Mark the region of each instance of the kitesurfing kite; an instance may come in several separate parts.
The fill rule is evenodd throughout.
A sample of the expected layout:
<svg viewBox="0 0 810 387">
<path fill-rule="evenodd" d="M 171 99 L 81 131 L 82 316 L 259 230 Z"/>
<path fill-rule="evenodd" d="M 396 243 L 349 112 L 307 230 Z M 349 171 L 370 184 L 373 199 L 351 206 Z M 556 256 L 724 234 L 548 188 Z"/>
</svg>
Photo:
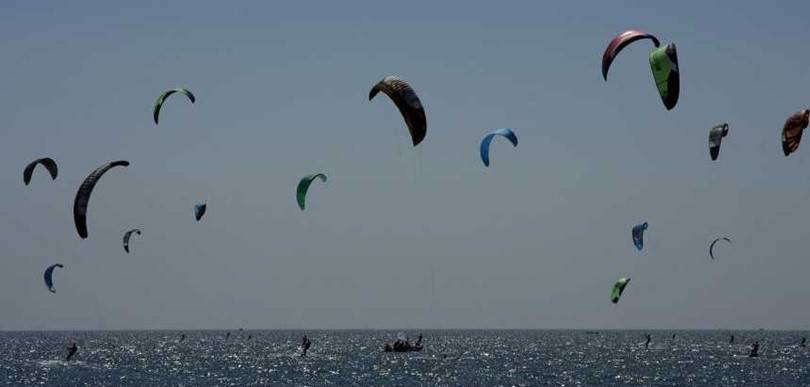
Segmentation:
<svg viewBox="0 0 810 387">
<path fill-rule="evenodd" d="M 47 158 L 41 158 L 33 161 L 26 166 L 23 172 L 24 185 L 29 185 L 35 168 L 37 165 L 41 165 L 47 169 L 51 176 L 53 181 L 57 178 L 58 172 L 58 167 L 56 163 L 53 159 L 45 157 Z"/>
<path fill-rule="evenodd" d="M 194 206 L 194 213 L 196 221 L 200 221 L 201 219 L 204 215 L 207 209 L 207 204 L 205 203 L 201 203 L 203 204 L 198 204 Z"/>
<path fill-rule="evenodd" d="M 480 146 L 480 154 L 484 165 L 488 167 L 490 163 L 489 152 L 490 145 L 492 141 L 495 136 L 501 136 L 509 140 L 515 148 L 518 144 L 518 139 L 514 132 L 510 129 L 506 128 L 502 128 L 493 131 L 487 134 L 482 140 Z"/>
<path fill-rule="evenodd" d="M 53 272 L 56 267 L 62 268 L 65 267 L 61 264 L 55 264 L 46 268 L 45 272 L 44 273 L 44 280 L 47 287 L 50 292 L 55 293 L 55 289 L 53 285 L 53 281 L 52 278 Z"/>
<path fill-rule="evenodd" d="M 386 76 L 385 78 L 373 86 L 369 93 L 369 102 L 381 91 L 387 95 L 392 100 L 399 110 L 405 121 L 411 136 L 413 145 L 416 146 L 423 140 L 426 134 L 426 118 L 424 110 L 419 98 L 415 92 L 408 83 L 395 76 Z"/>
<path fill-rule="evenodd" d="M 679 74 L 677 52 L 673 42 L 661 47 L 660 41 L 652 34 L 636 30 L 629 30 L 619 34 L 611 40 L 603 55 L 602 64 L 602 71 L 603 77 L 607 82 L 607 74 L 612 63 L 621 50 L 633 42 L 644 39 L 651 40 L 655 48 L 648 57 L 655 82 L 663 103 L 668 110 L 674 108 L 677 103 L 679 95 Z"/>
<path fill-rule="evenodd" d="M 323 182 L 327 182 L 327 175 L 320 173 L 315 173 L 304 176 L 299 182 L 296 193 L 296 197 L 298 205 L 302 211 L 305 209 L 306 196 L 309 188 L 311 184 L 316 178 L 321 180 Z"/>
<path fill-rule="evenodd" d="M 137 229 L 133 229 L 126 232 L 123 237 L 123 247 L 126 252 L 129 253 L 130 251 L 129 247 L 131 235 L 134 233 L 140 236 L 141 234 L 141 230 Z"/>
<path fill-rule="evenodd" d="M 709 135 L 708 140 L 710 156 L 712 160 L 716 160 L 719 154 L 722 138 L 726 137 L 729 130 L 729 126 L 726 122 L 712 127 L 709 131 Z"/>
<path fill-rule="evenodd" d="M 810 120 L 810 110 L 805 109 L 791 115 L 786 121 L 783 128 L 782 137 L 782 144 L 784 155 L 787 156 L 792 153 L 797 151 L 799 146 L 804 129 L 806 129 Z"/>
<path fill-rule="evenodd" d="M 160 95 L 157 99 L 153 108 L 153 117 L 155 124 L 158 124 L 160 112 L 163 104 L 168 97 L 176 93 L 180 93 L 184 95 L 189 99 L 192 104 L 194 104 L 196 100 L 195 96 L 188 90 L 184 88 L 177 88 L 170 90 L 166 91 Z"/>
<path fill-rule="evenodd" d="M 602 65 L 602 71 L 603 77 L 606 81 L 610 66 L 620 51 L 630 44 L 638 40 L 647 39 L 651 40 L 653 44 L 656 48 L 660 46 L 660 41 L 653 35 L 642 31 L 634 30 L 629 30 L 621 33 L 612 39 L 603 54 Z"/>
<path fill-rule="evenodd" d="M 615 283 L 612 289 L 610 296 L 611 302 L 615 304 L 619 301 L 622 294 L 625 288 L 628 284 L 630 282 L 630 278 L 619 278 Z"/>
<path fill-rule="evenodd" d="M 80 237 L 84 239 L 88 237 L 86 218 L 87 208 L 89 200 L 94 188 L 98 181 L 106 172 L 112 168 L 120 166 L 127 167 L 130 163 L 124 160 L 120 160 L 107 163 L 93 171 L 83 182 L 77 191 L 74 202 L 74 207 L 73 209 L 75 226 Z"/>
<path fill-rule="evenodd" d="M 638 251 L 642 250 L 644 242 L 643 240 L 644 232 L 648 227 L 648 223 L 646 222 L 637 225 L 632 228 L 632 236 L 633 242 Z"/>
<path fill-rule="evenodd" d="M 710 245 L 709 254 L 711 258 L 711 259 L 715 259 L 713 252 L 715 245 L 718 241 L 723 240 L 727 241 L 727 242 L 731 243 L 730 239 L 726 237 L 722 237 L 714 240 Z"/>
</svg>

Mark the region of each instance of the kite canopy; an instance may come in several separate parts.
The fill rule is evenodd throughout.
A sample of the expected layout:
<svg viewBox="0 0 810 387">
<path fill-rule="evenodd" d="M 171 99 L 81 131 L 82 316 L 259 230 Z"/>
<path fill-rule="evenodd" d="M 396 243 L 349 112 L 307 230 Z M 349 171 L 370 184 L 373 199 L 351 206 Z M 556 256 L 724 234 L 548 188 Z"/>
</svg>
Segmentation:
<svg viewBox="0 0 810 387">
<path fill-rule="evenodd" d="M 632 228 L 632 236 L 633 242 L 638 251 L 642 250 L 644 244 L 643 239 L 644 232 L 648 227 L 648 223 L 644 221 L 644 223 L 637 225 Z"/>
<path fill-rule="evenodd" d="M 184 95 L 189 99 L 192 104 L 194 104 L 196 100 L 195 96 L 188 90 L 184 88 L 177 88 L 166 91 L 160 95 L 157 99 L 153 108 L 153 117 L 155 124 L 158 124 L 160 112 L 163 104 L 168 97 L 176 93 L 180 93 Z"/>
<path fill-rule="evenodd" d="M 711 259 L 715 259 L 713 252 L 715 245 L 718 241 L 723 240 L 727 241 L 727 242 L 731 243 L 730 239 L 726 237 L 722 237 L 714 240 L 710 245 L 709 254 L 711 258 Z"/>
<path fill-rule="evenodd" d="M 674 42 L 656 49 L 650 54 L 649 60 L 654 79 L 663 103 L 668 111 L 676 106 L 679 96 L 679 73 L 677 53 Z"/>
<path fill-rule="evenodd" d="M 426 118 L 424 110 L 419 98 L 415 92 L 408 83 L 395 76 L 386 76 L 384 79 L 373 86 L 369 93 L 369 102 L 381 91 L 387 95 L 392 100 L 399 110 L 405 121 L 411 136 L 412 140 L 414 146 L 418 145 L 424 138 L 426 134 Z"/>
<path fill-rule="evenodd" d="M 611 302 L 615 304 L 619 301 L 622 294 L 625 288 L 630 282 L 630 278 L 619 278 L 615 283 L 612 289 L 610 296 Z"/>
<path fill-rule="evenodd" d="M 133 233 L 136 233 L 137 235 L 141 235 L 141 230 L 137 229 L 133 229 L 126 232 L 123 237 L 123 246 L 124 250 L 128 253 L 130 252 L 129 247 L 130 238 Z"/>
<path fill-rule="evenodd" d="M 782 137 L 782 144 L 784 155 L 787 156 L 792 153 L 797 151 L 804 129 L 806 129 L 810 120 L 810 110 L 805 109 L 791 115 L 786 121 L 783 128 Z"/>
<path fill-rule="evenodd" d="M 58 171 L 58 167 L 56 163 L 53 159 L 45 157 L 47 158 L 41 158 L 33 161 L 26 166 L 23 172 L 24 184 L 29 185 L 34 170 L 37 165 L 43 165 L 50 174 L 53 180 L 57 179 Z"/>
<path fill-rule="evenodd" d="M 650 39 L 656 48 L 651 53 L 649 59 L 654 79 L 663 103 L 668 110 L 674 108 L 677 103 L 679 95 L 679 74 L 677 54 L 675 44 L 671 43 L 661 47 L 660 42 L 655 36 L 638 30 L 629 30 L 618 35 L 610 42 L 603 55 L 602 64 L 602 73 L 605 80 L 607 80 L 608 71 L 612 62 L 616 57 L 620 51 L 631 43 L 643 39 Z"/>
<path fill-rule="evenodd" d="M 660 42 L 656 37 L 648 33 L 636 30 L 629 30 L 619 34 L 611 40 L 604 53 L 603 52 L 602 65 L 602 70 L 603 78 L 607 81 L 607 76 L 610 66 L 620 51 L 633 42 L 644 39 L 650 39 L 653 43 L 655 47 L 660 47 Z"/>
<path fill-rule="evenodd" d="M 492 141 L 495 136 L 501 136 L 509 140 L 515 148 L 518 144 L 518 139 L 514 132 L 510 129 L 506 128 L 502 128 L 493 131 L 487 134 L 482 140 L 480 146 L 480 154 L 484 165 L 488 167 L 490 163 L 489 152 L 490 145 Z"/>
<path fill-rule="evenodd" d="M 303 210 L 305 209 L 306 196 L 309 188 L 312 182 L 317 178 L 323 182 L 327 182 L 327 175 L 320 173 L 315 173 L 304 176 L 299 182 L 297 187 L 296 196 L 297 202 L 300 209 Z"/>
<path fill-rule="evenodd" d="M 88 202 L 95 186 L 100 178 L 110 169 L 119 166 L 127 167 L 131 164 L 127 161 L 123 160 L 118 160 L 105 164 L 93 171 L 83 182 L 77 191 L 74 203 L 74 222 L 79 236 L 83 239 L 88 237 L 86 222 L 86 217 Z"/>
<path fill-rule="evenodd" d="M 207 204 L 205 203 L 201 203 L 203 204 L 199 204 L 195 205 L 194 209 L 194 213 L 196 221 L 200 221 L 201 219 L 204 215 L 207 209 Z"/>
<path fill-rule="evenodd" d="M 710 156 L 712 160 L 716 160 L 719 154 L 722 138 L 726 137 L 729 130 L 729 126 L 726 122 L 712 127 L 709 131 L 709 135 L 708 140 Z"/>
<path fill-rule="evenodd" d="M 62 268 L 65 267 L 61 264 L 55 264 L 46 268 L 45 272 L 44 273 L 44 281 L 46 286 L 50 292 L 55 293 L 55 289 L 53 285 L 53 281 L 52 278 L 53 272 L 56 267 Z"/>
</svg>

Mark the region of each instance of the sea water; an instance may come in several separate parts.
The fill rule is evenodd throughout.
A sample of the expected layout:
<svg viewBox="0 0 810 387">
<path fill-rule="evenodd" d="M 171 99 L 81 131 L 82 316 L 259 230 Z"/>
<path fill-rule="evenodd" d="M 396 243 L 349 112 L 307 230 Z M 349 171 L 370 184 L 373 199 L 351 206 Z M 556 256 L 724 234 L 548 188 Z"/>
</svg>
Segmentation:
<svg viewBox="0 0 810 387">
<path fill-rule="evenodd" d="M 269 385 L 309 386 L 544 386 L 810 386 L 810 349 L 798 346 L 802 336 L 810 336 L 807 332 L 766 331 L 494 331 L 407 331 L 412 338 L 423 332 L 425 348 L 422 352 L 384 353 L 384 342 L 396 340 L 398 331 L 232 331 L 5 332 L 0 333 L 0 385 L 23 386 L 246 386 Z M 309 335 L 312 345 L 307 356 L 301 356 L 299 345 L 303 334 Z M 80 349 L 72 361 L 64 361 L 67 345 L 74 340 Z M 758 358 L 748 357 L 751 343 L 757 339 L 761 345 Z M 648 350 L 644 345 L 646 333 L 653 335 Z M 729 344 L 730 334 L 735 334 L 735 343 Z"/>
</svg>

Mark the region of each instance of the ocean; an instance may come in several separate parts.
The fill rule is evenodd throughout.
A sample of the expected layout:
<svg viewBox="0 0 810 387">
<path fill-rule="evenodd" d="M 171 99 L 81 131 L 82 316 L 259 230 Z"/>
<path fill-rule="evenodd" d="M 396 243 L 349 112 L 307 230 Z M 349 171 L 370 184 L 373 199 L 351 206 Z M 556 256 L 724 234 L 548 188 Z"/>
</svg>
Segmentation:
<svg viewBox="0 0 810 387">
<path fill-rule="evenodd" d="M 474 330 L 408 331 L 411 339 L 423 332 L 425 348 L 422 352 L 384 353 L 383 344 L 396 339 L 398 331 L 234 331 L 152 331 L 0 332 L 0 385 L 17 386 L 334 386 L 745 386 L 810 386 L 810 348 L 798 346 L 802 336 L 810 336 L 807 332 L 771 331 L 599 331 L 531 330 Z M 308 356 L 302 357 L 298 347 L 304 333 L 313 341 Z M 72 361 L 64 361 L 67 344 L 73 341 L 80 348 Z M 750 346 L 755 339 L 761 343 L 759 358 L 748 357 Z M 649 349 L 643 348 L 646 333 L 653 335 Z M 732 333 L 736 340 L 729 344 Z"/>
</svg>

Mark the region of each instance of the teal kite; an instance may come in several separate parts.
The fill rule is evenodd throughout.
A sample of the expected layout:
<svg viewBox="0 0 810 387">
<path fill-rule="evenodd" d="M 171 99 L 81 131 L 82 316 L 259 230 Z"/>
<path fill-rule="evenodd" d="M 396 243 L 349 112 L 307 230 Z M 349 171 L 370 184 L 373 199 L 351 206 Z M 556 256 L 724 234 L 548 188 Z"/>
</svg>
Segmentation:
<svg viewBox="0 0 810 387">
<path fill-rule="evenodd" d="M 320 173 L 315 173 L 304 176 L 299 182 L 297 187 L 296 196 L 298 205 L 302 211 L 305 209 L 305 205 L 306 197 L 308 190 L 311 184 L 315 179 L 319 179 L 323 182 L 327 182 L 327 175 Z"/>
</svg>

